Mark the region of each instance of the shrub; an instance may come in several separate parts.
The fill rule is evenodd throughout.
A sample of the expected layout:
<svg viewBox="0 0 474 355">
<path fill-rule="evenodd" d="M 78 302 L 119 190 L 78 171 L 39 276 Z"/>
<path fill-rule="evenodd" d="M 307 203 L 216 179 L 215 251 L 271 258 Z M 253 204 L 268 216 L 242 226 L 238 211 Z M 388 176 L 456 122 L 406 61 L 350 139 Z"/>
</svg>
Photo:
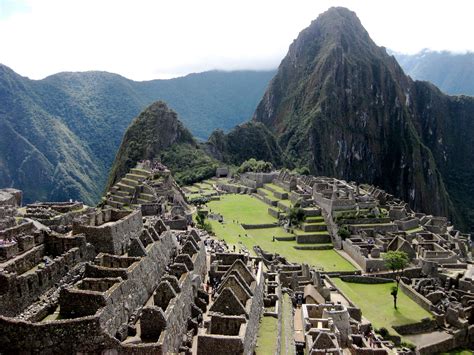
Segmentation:
<svg viewBox="0 0 474 355">
<path fill-rule="evenodd" d="M 382 327 L 378 329 L 378 333 L 384 338 L 388 336 L 389 336 L 390 333 L 389 332 L 386 327 Z"/>
<path fill-rule="evenodd" d="M 350 233 L 351 234 L 347 226 L 343 226 L 338 229 L 338 235 L 342 238 L 340 239 L 344 240 L 349 237 L 350 237 Z"/>
<path fill-rule="evenodd" d="M 272 163 L 261 160 L 257 160 L 253 158 L 250 159 L 243 162 L 241 165 L 237 170 L 238 173 L 253 172 L 270 172 L 274 169 Z"/>
</svg>

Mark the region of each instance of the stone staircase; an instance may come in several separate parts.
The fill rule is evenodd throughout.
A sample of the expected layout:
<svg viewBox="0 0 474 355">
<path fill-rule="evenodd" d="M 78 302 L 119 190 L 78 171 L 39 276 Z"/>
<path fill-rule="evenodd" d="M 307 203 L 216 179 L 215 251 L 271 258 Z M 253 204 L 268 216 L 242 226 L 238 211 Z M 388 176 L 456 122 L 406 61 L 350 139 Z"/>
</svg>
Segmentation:
<svg viewBox="0 0 474 355">
<path fill-rule="evenodd" d="M 141 187 L 144 181 L 151 177 L 151 173 L 142 169 L 133 168 L 123 178 L 110 189 L 106 204 L 114 208 L 135 207 L 136 204 L 144 204 L 152 202 L 155 198 L 152 194 L 142 191 Z M 136 196 L 136 201 L 133 200 Z M 135 195 L 137 191 L 138 196 Z"/>
</svg>

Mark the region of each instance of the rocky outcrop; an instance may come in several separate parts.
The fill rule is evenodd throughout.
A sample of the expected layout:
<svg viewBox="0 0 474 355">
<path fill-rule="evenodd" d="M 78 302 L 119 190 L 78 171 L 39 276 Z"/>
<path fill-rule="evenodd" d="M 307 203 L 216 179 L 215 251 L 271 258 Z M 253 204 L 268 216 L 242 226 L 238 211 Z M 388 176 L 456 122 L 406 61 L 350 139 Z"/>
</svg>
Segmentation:
<svg viewBox="0 0 474 355">
<path fill-rule="evenodd" d="M 307 166 L 313 174 L 334 176 L 350 180 L 371 182 L 408 201 L 414 210 L 422 210 L 439 215 L 446 215 L 459 222 L 466 222 L 474 205 L 469 199 L 470 184 L 458 185 L 460 177 L 465 181 L 472 181 L 474 170 L 468 159 L 472 159 L 474 152 L 471 135 L 473 133 L 474 99 L 463 97 L 448 97 L 428 83 L 415 82 L 405 75 L 396 60 L 373 42 L 354 13 L 344 8 L 331 8 L 305 29 L 291 45 L 254 115 L 254 121 L 263 123 L 274 133 L 285 155 L 298 166 Z"/>
</svg>

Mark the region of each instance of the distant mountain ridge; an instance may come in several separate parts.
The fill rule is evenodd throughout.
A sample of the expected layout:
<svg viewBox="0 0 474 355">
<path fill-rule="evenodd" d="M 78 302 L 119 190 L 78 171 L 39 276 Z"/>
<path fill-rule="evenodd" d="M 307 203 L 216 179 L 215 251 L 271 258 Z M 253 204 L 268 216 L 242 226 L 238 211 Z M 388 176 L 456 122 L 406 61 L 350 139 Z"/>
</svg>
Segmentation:
<svg viewBox="0 0 474 355">
<path fill-rule="evenodd" d="M 424 50 L 416 54 L 412 55 L 403 54 L 394 52 L 393 54 L 407 75 L 409 75 L 414 79 L 428 81 L 434 84 L 445 93 L 453 95 L 465 95 L 474 96 L 474 52 L 469 52 L 462 54 L 445 51 L 436 51 Z"/>
<path fill-rule="evenodd" d="M 179 114 L 183 122 L 197 138 L 204 139 L 216 128 L 227 130 L 250 118 L 274 71 L 246 71 L 226 72 L 214 71 L 190 75 L 176 79 L 136 82 L 115 74 L 105 72 L 59 73 L 40 80 L 33 80 L 20 76 L 8 67 L 0 65 L 0 186 L 13 186 L 24 190 L 27 202 L 37 200 L 50 200 L 79 199 L 91 204 L 96 203 L 104 190 L 108 173 L 124 133 L 134 117 L 152 102 L 165 99 Z"/>
</svg>

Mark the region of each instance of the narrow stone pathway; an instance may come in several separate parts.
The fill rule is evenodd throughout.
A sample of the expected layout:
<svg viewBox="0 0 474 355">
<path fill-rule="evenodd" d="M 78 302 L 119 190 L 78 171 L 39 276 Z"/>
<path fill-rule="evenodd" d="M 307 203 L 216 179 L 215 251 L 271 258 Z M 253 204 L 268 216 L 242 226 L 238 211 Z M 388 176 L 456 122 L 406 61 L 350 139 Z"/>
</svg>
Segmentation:
<svg viewBox="0 0 474 355">
<path fill-rule="evenodd" d="M 283 296 L 282 309 L 282 322 L 281 349 L 280 355 L 295 355 L 294 334 L 293 319 L 292 304 L 289 295 L 285 293 Z"/>
</svg>

